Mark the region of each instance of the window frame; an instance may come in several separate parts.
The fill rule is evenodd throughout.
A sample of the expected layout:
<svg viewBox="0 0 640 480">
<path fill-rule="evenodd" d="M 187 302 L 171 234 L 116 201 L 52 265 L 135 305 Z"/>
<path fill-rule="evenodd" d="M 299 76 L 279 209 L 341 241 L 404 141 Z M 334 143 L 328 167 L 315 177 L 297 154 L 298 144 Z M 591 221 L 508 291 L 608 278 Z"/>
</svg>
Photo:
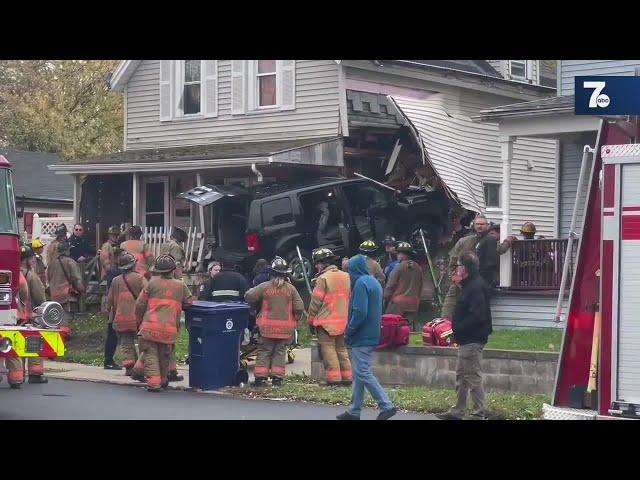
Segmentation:
<svg viewBox="0 0 640 480">
<path fill-rule="evenodd" d="M 204 60 L 200 60 L 200 78 L 198 82 L 185 82 L 186 66 L 186 60 L 178 60 L 175 70 L 177 79 L 176 84 L 176 99 L 174 107 L 174 118 L 181 119 L 200 118 L 204 118 L 203 97 L 203 78 L 205 65 L 204 64 Z M 184 89 L 186 85 L 192 85 L 195 84 L 200 84 L 200 108 L 198 113 L 184 113 Z M 180 105 L 180 101 L 182 98 L 182 108 Z"/>
<path fill-rule="evenodd" d="M 260 60 L 255 60 L 253 80 L 254 85 L 253 86 L 255 103 L 254 107 L 258 110 L 273 109 L 279 108 L 278 99 L 279 79 L 278 70 L 279 72 L 278 64 L 279 60 L 275 60 L 275 68 L 273 72 L 265 73 L 259 73 L 259 64 Z M 260 77 L 273 76 L 275 80 L 275 103 L 268 105 L 260 105 Z"/>
<path fill-rule="evenodd" d="M 285 195 L 274 198 L 268 198 L 261 202 L 260 207 L 261 227 L 266 231 L 278 229 L 295 224 L 296 220 L 296 214 L 294 210 L 294 202 L 290 195 Z M 288 201 L 291 215 L 291 219 L 285 222 L 274 224 L 267 225 L 265 219 L 264 209 L 265 205 L 284 200 Z M 272 220 L 275 217 L 271 216 Z"/>
<path fill-rule="evenodd" d="M 494 181 L 487 181 L 483 183 L 483 194 L 485 203 L 485 207 L 487 211 L 502 211 L 503 208 L 502 203 L 502 183 Z M 497 190 L 498 206 L 488 204 L 488 186 L 493 186 L 497 187 L 498 191 Z"/>
</svg>

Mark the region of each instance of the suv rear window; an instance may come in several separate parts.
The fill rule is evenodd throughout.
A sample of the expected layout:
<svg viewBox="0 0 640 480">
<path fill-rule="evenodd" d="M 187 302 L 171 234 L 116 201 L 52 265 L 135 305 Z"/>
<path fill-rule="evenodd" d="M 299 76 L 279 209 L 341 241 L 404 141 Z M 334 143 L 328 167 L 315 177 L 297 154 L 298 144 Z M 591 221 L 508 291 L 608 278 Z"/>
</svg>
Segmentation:
<svg viewBox="0 0 640 480">
<path fill-rule="evenodd" d="M 264 227 L 279 225 L 291 222 L 293 221 L 293 215 L 291 201 L 289 197 L 285 197 L 263 203 L 261 208 Z"/>
</svg>

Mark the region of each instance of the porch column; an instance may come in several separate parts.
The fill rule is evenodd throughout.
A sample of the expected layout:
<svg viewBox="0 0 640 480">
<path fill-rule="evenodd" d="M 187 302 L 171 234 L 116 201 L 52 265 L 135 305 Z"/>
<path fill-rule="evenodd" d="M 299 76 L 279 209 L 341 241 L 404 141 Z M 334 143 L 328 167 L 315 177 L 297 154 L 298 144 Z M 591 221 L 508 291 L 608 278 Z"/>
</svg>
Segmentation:
<svg viewBox="0 0 640 480">
<path fill-rule="evenodd" d="M 513 143 L 516 137 L 508 136 L 500 136 L 501 154 L 503 173 L 501 198 L 502 208 L 502 218 L 500 231 L 501 241 L 511 234 L 512 227 L 510 216 L 511 175 L 511 165 L 513 154 Z M 500 287 L 511 287 L 512 259 L 512 252 L 510 248 L 506 253 L 500 256 Z"/>
<path fill-rule="evenodd" d="M 138 173 L 133 173 L 132 204 L 132 221 L 133 225 L 140 225 L 140 181 Z"/>
<path fill-rule="evenodd" d="M 82 189 L 80 175 L 73 175 L 74 182 L 73 193 L 73 213 L 74 223 L 80 223 L 80 212 L 81 190 Z"/>
<path fill-rule="evenodd" d="M 204 206 L 200 205 L 198 207 L 198 212 L 200 227 L 200 231 L 203 236 L 205 232 Z M 196 172 L 196 180 L 197 186 L 202 186 L 203 184 L 202 180 L 202 176 L 200 172 Z"/>
</svg>

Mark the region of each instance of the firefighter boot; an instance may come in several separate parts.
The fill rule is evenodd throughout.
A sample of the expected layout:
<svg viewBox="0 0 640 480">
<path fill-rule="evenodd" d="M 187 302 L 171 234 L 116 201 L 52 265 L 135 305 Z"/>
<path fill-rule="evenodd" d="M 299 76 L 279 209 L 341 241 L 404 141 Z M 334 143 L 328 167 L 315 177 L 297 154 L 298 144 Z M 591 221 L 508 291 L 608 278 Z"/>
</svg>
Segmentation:
<svg viewBox="0 0 640 480">
<path fill-rule="evenodd" d="M 168 373 L 168 382 L 176 382 L 183 381 L 184 377 L 183 376 L 178 374 L 177 370 L 173 370 Z"/>
<path fill-rule="evenodd" d="M 253 385 L 253 386 L 257 387 L 261 387 L 264 386 L 265 382 L 265 379 L 261 377 L 257 377 L 254 382 Z"/>
<path fill-rule="evenodd" d="M 42 375 L 29 375 L 28 379 L 28 383 L 31 384 L 44 384 L 48 383 L 48 379 Z"/>
<path fill-rule="evenodd" d="M 125 371 L 125 375 L 131 377 L 133 373 L 133 365 L 126 367 Z"/>
<path fill-rule="evenodd" d="M 278 386 L 282 386 L 283 382 L 283 379 L 280 377 L 273 377 L 272 380 L 272 386 L 276 387 Z"/>
</svg>

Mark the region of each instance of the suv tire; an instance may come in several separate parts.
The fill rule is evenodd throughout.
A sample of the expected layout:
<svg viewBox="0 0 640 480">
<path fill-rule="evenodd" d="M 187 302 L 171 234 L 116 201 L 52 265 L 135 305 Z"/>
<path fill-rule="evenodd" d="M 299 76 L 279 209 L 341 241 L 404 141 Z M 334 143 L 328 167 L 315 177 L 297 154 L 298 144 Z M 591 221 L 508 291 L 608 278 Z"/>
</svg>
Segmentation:
<svg viewBox="0 0 640 480">
<path fill-rule="evenodd" d="M 292 270 L 291 279 L 293 284 L 297 286 L 303 285 L 305 284 L 304 277 L 301 272 L 300 267 L 300 261 L 296 250 L 294 249 L 287 254 L 286 259 Z M 306 266 L 307 274 L 310 281 L 313 276 L 313 265 L 311 259 L 311 253 L 301 248 L 300 251 Z"/>
</svg>

